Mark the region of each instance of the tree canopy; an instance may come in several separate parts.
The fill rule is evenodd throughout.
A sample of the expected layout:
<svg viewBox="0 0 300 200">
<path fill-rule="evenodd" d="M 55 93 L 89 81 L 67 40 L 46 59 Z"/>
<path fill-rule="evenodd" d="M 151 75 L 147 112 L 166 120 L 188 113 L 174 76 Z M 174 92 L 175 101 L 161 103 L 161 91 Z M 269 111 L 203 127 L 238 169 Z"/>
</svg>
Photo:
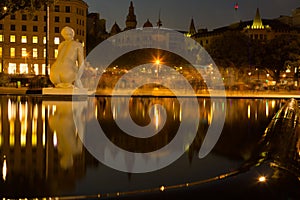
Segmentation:
<svg viewBox="0 0 300 200">
<path fill-rule="evenodd" d="M 207 49 L 208 52 L 217 65 L 224 68 L 231 67 L 239 68 L 246 67 L 253 67 L 262 69 L 272 71 L 273 78 L 278 79 L 280 72 L 286 70 L 286 66 L 296 67 L 300 66 L 300 38 L 298 35 L 286 34 L 281 35 L 271 40 L 267 41 L 254 40 L 248 37 L 244 34 L 240 32 L 235 32 L 229 31 L 214 39 L 211 43 Z"/>
<path fill-rule="evenodd" d="M 55 0 L 1 0 L 0 3 L 0 19 L 2 19 L 7 15 L 14 13 L 19 10 L 27 10 L 30 12 L 34 13 L 34 11 L 38 10 L 44 6 L 45 5 L 54 3 Z"/>
</svg>

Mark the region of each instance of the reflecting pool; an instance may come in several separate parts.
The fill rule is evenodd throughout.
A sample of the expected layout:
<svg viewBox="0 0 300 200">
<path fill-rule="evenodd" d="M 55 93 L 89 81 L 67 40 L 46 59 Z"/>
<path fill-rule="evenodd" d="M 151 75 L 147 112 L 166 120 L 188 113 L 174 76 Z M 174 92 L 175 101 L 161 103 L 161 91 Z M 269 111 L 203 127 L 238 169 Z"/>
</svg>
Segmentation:
<svg viewBox="0 0 300 200">
<path fill-rule="evenodd" d="M 111 101 L 111 97 L 89 97 L 79 101 L 83 103 L 75 109 L 70 99 L 49 99 L 39 96 L 0 96 L 0 165 L 1 169 L 0 188 L 0 196 L 6 198 L 79 196 L 112 193 L 116 194 L 129 191 L 138 191 L 159 187 L 163 190 L 163 185 L 174 185 L 185 184 L 208 179 L 221 174 L 233 172 L 251 157 L 267 126 L 274 115 L 285 102 L 285 99 L 227 99 L 226 104 L 217 101 L 212 102 L 209 98 L 198 98 L 198 110 L 191 109 L 189 97 L 183 100 L 183 104 L 178 104 L 177 98 L 139 97 L 132 97 L 129 101 L 129 110 L 125 105 L 126 97 L 119 97 L 117 101 Z M 150 152 L 161 148 L 171 142 L 174 137 L 183 118 L 192 120 L 188 127 L 197 127 L 197 133 L 190 146 L 184 143 L 177 148 L 183 149 L 185 153 L 177 160 L 171 164 L 161 169 L 146 173 L 129 173 L 116 170 L 101 162 L 83 145 L 82 141 L 89 133 L 87 125 L 96 119 L 109 141 L 121 148 L 131 152 Z M 214 110 L 225 110 L 226 105 L 226 118 L 221 136 L 211 152 L 205 157 L 200 159 L 198 153 L 212 119 L 219 117 L 214 115 Z M 130 119 L 139 126 L 149 126 L 151 130 L 159 132 L 149 138 L 144 138 L 122 133 L 116 121 L 128 124 Z M 103 161 L 123 159 L 126 167 L 132 168 L 135 162 L 134 158 L 122 157 L 121 153 L 109 147 L 106 141 L 95 141 L 98 145 Z M 156 159 L 159 164 L 164 157 L 158 154 L 155 158 L 146 156 L 140 158 L 145 162 Z M 192 123 L 197 111 L 200 119 L 198 124 Z M 182 140 L 188 140 L 190 136 L 188 128 Z M 73 121 L 75 115 L 81 120 Z M 166 115 L 166 121 L 162 120 Z M 84 136 L 80 135 L 84 131 Z"/>
</svg>

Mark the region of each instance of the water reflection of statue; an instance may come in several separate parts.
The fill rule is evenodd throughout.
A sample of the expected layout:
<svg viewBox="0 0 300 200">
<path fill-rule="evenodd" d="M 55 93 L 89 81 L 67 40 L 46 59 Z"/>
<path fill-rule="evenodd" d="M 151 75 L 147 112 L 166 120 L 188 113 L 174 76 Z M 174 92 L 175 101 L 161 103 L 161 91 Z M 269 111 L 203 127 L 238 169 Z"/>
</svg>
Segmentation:
<svg viewBox="0 0 300 200">
<path fill-rule="evenodd" d="M 84 67 L 83 62 L 84 64 L 83 48 L 81 43 L 74 40 L 74 36 L 75 34 L 73 29 L 69 27 L 64 27 L 61 32 L 61 34 L 65 40 L 58 47 L 58 52 L 57 59 L 51 67 L 50 80 L 56 87 L 61 88 L 72 88 L 75 84 L 75 87 L 82 88 L 82 84 L 80 80 Z"/>
<path fill-rule="evenodd" d="M 63 101 L 54 103 L 56 106 L 56 110 L 54 114 L 49 116 L 49 125 L 52 131 L 56 131 L 57 137 L 57 144 L 58 152 L 60 156 L 60 163 L 61 167 L 65 169 L 69 168 L 73 166 L 73 162 L 74 156 L 80 154 L 82 151 L 82 144 L 80 139 L 77 134 L 77 128 L 75 125 L 73 118 L 72 101 Z"/>
</svg>

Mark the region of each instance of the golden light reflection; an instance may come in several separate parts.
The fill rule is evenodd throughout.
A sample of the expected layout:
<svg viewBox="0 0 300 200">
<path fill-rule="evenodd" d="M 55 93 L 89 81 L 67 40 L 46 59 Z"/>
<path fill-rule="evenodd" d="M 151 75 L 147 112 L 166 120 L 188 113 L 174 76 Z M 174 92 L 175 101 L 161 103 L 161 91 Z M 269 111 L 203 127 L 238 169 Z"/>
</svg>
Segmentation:
<svg viewBox="0 0 300 200">
<path fill-rule="evenodd" d="M 28 105 L 26 101 L 25 104 L 25 105 L 20 102 L 19 105 L 19 117 L 21 124 L 21 133 L 20 137 L 21 147 L 22 147 L 26 146 L 26 142 L 27 126 L 27 121 Z"/>
<path fill-rule="evenodd" d="M 180 105 L 179 118 L 180 123 L 182 120 L 182 106 Z"/>
<path fill-rule="evenodd" d="M 96 120 L 98 116 L 98 106 L 96 104 L 95 109 L 95 114 L 94 112 L 95 115 Z"/>
<path fill-rule="evenodd" d="M 208 114 L 207 118 L 208 122 L 208 125 L 210 125 L 212 121 L 213 118 L 214 106 L 211 106 L 210 111 Z M 214 104 L 213 103 L 213 105 L 214 105 Z"/>
<path fill-rule="evenodd" d="M 9 143 L 11 147 L 13 147 L 15 143 L 14 130 L 14 124 L 15 126 L 14 121 L 11 120 L 10 123 L 10 130 Z"/>
<path fill-rule="evenodd" d="M 113 116 L 113 119 L 116 119 L 117 115 L 116 108 L 114 104 L 113 109 L 113 114 L 112 112 Z"/>
<path fill-rule="evenodd" d="M 32 139 L 31 137 L 32 146 L 35 147 L 37 146 L 37 121 L 38 120 L 34 119 L 32 121 L 32 137 L 31 135 Z"/>
<path fill-rule="evenodd" d="M 273 110 L 275 108 L 276 102 L 275 100 L 272 100 L 271 105 Z"/>
<path fill-rule="evenodd" d="M 57 135 L 56 131 L 54 131 L 53 136 L 53 143 L 54 147 L 57 147 Z"/>
<path fill-rule="evenodd" d="M 56 111 L 56 105 L 53 105 L 52 108 L 52 115 L 54 115 Z"/>
<path fill-rule="evenodd" d="M 4 181 L 6 181 L 7 171 L 7 165 L 6 160 L 6 156 L 4 156 L 4 158 L 2 170 L 2 177 Z"/>
<path fill-rule="evenodd" d="M 9 98 L 8 101 L 8 120 L 14 120 L 16 117 L 17 110 L 16 105 L 14 102 L 13 104 Z"/>
<path fill-rule="evenodd" d="M 44 103 L 42 106 L 42 119 L 44 122 L 45 118 L 45 111 L 46 109 Z"/>
<path fill-rule="evenodd" d="M 159 126 L 159 113 L 158 106 L 156 105 L 154 105 L 154 110 L 155 124 L 155 130 L 158 130 Z"/>
<path fill-rule="evenodd" d="M 45 116 L 46 108 L 44 104 L 42 106 L 42 114 L 43 126 L 42 141 L 43 147 L 45 147 L 46 139 L 46 129 Z M 48 111 L 49 113 L 49 108 Z"/>
<path fill-rule="evenodd" d="M 251 107 L 249 103 L 248 108 L 248 119 L 252 118 L 251 117 Z"/>
</svg>

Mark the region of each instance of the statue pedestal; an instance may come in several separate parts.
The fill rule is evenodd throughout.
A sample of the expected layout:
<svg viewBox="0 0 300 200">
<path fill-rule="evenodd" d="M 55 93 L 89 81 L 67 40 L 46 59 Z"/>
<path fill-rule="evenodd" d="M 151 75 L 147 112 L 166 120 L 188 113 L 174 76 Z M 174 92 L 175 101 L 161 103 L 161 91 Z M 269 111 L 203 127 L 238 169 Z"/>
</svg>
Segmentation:
<svg viewBox="0 0 300 200">
<path fill-rule="evenodd" d="M 71 96 L 69 95 L 90 95 L 88 89 L 84 88 L 78 89 L 80 88 L 43 88 L 42 93 L 44 95 L 59 95 L 63 96 L 67 95 Z"/>
</svg>

